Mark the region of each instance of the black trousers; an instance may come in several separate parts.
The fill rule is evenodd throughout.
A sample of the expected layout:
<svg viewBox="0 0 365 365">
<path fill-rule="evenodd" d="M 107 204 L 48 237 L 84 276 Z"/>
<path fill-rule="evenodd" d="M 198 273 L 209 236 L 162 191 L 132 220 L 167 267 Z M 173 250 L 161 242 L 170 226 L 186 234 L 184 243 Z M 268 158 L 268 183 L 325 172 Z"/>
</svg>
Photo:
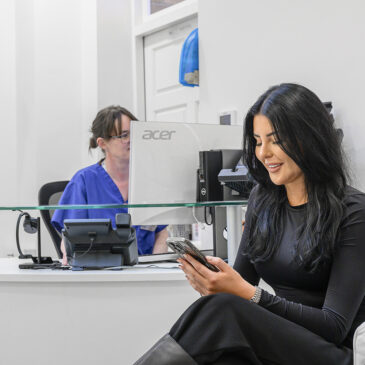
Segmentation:
<svg viewBox="0 0 365 365">
<path fill-rule="evenodd" d="M 274 314 L 256 304 L 230 294 L 218 294 L 201 298 L 191 305 L 170 330 L 170 334 L 195 360 L 198 364 L 257 365 L 353 365 L 353 360 L 352 350 L 346 347 L 339 347 L 308 330 L 303 327 Z"/>
</svg>

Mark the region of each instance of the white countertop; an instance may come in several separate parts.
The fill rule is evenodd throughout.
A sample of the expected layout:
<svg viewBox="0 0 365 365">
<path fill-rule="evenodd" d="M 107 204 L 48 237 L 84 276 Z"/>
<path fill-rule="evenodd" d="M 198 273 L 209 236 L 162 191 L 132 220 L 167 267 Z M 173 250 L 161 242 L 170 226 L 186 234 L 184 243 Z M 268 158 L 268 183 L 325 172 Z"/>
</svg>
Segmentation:
<svg viewBox="0 0 365 365">
<path fill-rule="evenodd" d="M 112 282 L 165 281 L 186 281 L 185 274 L 179 269 L 175 263 L 164 263 L 149 265 L 145 264 L 136 266 L 121 270 L 90 270 L 82 271 L 62 270 L 40 269 L 36 270 L 30 269 L 19 269 L 18 265 L 21 263 L 26 263 L 30 260 L 20 260 L 16 258 L 0 258 L 0 282 Z"/>
</svg>

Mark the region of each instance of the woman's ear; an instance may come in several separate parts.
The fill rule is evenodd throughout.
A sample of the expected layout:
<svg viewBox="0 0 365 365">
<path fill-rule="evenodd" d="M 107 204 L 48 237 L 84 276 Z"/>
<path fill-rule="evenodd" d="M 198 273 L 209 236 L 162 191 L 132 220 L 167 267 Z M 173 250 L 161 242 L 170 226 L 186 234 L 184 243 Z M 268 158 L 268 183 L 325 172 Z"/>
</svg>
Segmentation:
<svg viewBox="0 0 365 365">
<path fill-rule="evenodd" d="M 97 143 L 99 147 L 103 150 L 105 149 L 106 144 L 104 138 L 100 137 L 99 136 L 96 140 Z"/>
</svg>

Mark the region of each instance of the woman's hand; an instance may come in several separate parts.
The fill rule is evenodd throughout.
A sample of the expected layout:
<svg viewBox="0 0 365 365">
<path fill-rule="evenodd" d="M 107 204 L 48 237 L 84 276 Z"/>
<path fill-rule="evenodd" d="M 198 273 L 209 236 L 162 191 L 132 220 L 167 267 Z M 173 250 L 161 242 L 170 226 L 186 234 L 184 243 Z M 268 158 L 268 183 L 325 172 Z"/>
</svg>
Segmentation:
<svg viewBox="0 0 365 365">
<path fill-rule="evenodd" d="M 250 284 L 241 277 L 240 274 L 221 259 L 217 257 L 206 256 L 207 261 L 218 268 L 220 272 L 213 272 L 189 255 L 184 255 L 184 259 L 178 259 L 181 268 L 184 272 L 191 286 L 202 295 L 216 294 L 222 292 L 233 294 L 247 299 L 251 299 L 255 292 L 255 287 Z"/>
<path fill-rule="evenodd" d="M 62 238 L 60 247 L 61 249 L 62 255 L 63 253 L 62 260 L 62 265 L 67 266 L 68 264 L 67 256 L 64 242 L 63 238 Z"/>
</svg>

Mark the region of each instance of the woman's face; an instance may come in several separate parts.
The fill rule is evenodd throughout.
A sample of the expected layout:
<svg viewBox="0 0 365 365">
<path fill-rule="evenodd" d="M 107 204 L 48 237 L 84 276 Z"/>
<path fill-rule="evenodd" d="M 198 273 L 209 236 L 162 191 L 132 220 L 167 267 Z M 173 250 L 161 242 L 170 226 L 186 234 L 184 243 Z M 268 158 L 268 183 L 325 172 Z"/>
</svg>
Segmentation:
<svg viewBox="0 0 365 365">
<path fill-rule="evenodd" d="M 115 121 L 116 131 L 111 134 L 111 138 L 107 140 L 102 138 L 101 137 L 97 139 L 99 145 L 105 152 L 106 158 L 109 158 L 121 160 L 129 160 L 130 148 L 130 123 L 131 121 L 129 117 L 125 115 L 121 115 L 121 122 L 122 130 L 120 131 L 117 129 L 118 125 L 118 120 Z"/>
<path fill-rule="evenodd" d="M 287 189 L 289 187 L 299 186 L 302 188 L 304 185 L 304 175 L 302 171 L 294 161 L 285 153 L 277 142 L 277 137 L 270 121 L 266 116 L 259 114 L 254 117 L 253 124 L 253 131 L 256 142 L 255 155 L 268 171 L 271 181 L 276 185 L 285 185 Z"/>
</svg>

